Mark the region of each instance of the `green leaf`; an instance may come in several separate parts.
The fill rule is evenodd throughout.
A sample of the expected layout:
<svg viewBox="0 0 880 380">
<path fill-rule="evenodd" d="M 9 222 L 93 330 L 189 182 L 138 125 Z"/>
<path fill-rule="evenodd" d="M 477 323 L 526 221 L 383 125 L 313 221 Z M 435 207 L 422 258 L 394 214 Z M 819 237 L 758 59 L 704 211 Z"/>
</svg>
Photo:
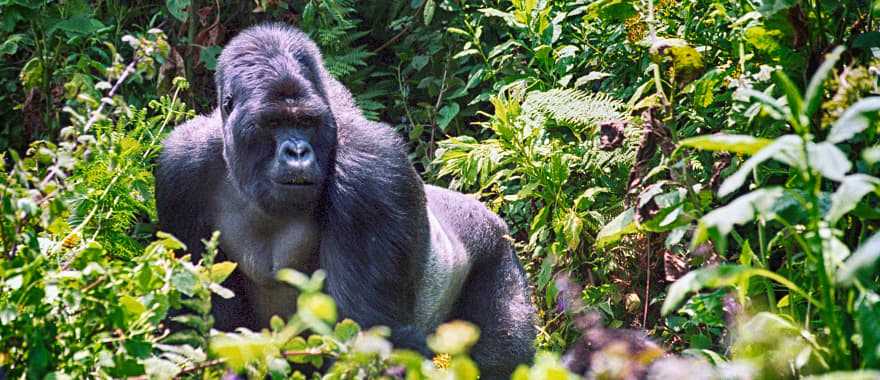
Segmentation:
<svg viewBox="0 0 880 380">
<path fill-rule="evenodd" d="M 221 283 L 233 272 L 237 265 L 236 263 L 228 261 L 224 261 L 226 262 L 215 263 L 208 269 L 209 277 L 211 281 L 217 283 Z"/>
<path fill-rule="evenodd" d="M 567 244 L 569 250 L 573 251 L 577 249 L 580 244 L 581 235 L 583 228 L 583 221 L 582 219 L 575 209 L 571 209 L 567 214 L 563 231 Z"/>
<path fill-rule="evenodd" d="M 874 31 L 869 31 L 861 34 L 856 37 L 853 41 L 852 47 L 857 48 L 865 49 L 875 47 L 880 47 L 880 32 Z"/>
<path fill-rule="evenodd" d="M 775 215 L 772 210 L 776 201 L 785 194 L 784 190 L 778 186 L 758 189 L 735 199 L 727 205 L 716 209 L 708 213 L 701 218 L 691 246 L 695 247 L 712 237 L 719 243 L 732 231 L 735 225 L 740 225 L 753 221 L 756 215 L 766 219 L 771 219 Z"/>
<path fill-rule="evenodd" d="M 701 54 L 692 46 L 687 41 L 677 38 L 658 38 L 652 45 L 649 51 L 652 61 L 660 63 L 666 57 L 671 58 L 671 61 L 676 70 L 682 72 L 695 72 L 703 69 L 704 65 Z"/>
<path fill-rule="evenodd" d="M 825 177 L 837 181 L 842 181 L 846 175 L 852 168 L 852 164 L 844 153 L 833 144 L 826 142 L 816 144 L 811 142 L 807 146 L 808 158 L 809 166 L 817 171 Z"/>
<path fill-rule="evenodd" d="M 803 99 L 798 88 L 785 73 L 783 70 L 775 70 L 772 75 L 776 83 L 782 90 L 788 102 L 790 120 L 789 121 L 798 132 L 807 127 L 809 122 L 805 116 L 804 110 L 805 108 Z"/>
<path fill-rule="evenodd" d="M 425 26 L 430 25 L 434 15 L 436 7 L 436 4 L 434 0 L 427 0 L 424 6 L 423 15 L 423 19 Z"/>
<path fill-rule="evenodd" d="M 753 155 L 765 147 L 773 142 L 773 140 L 743 135 L 732 135 L 719 133 L 718 134 L 699 136 L 682 140 L 679 145 L 698 149 L 702 150 L 730 152 L 735 153 Z"/>
<path fill-rule="evenodd" d="M 838 270 L 836 278 L 838 283 L 847 285 L 852 282 L 857 273 L 867 269 L 872 268 L 880 257 L 880 232 L 878 232 L 857 248 L 855 252 L 845 261 L 842 267 Z"/>
<path fill-rule="evenodd" d="M 188 14 L 185 9 L 191 6 L 191 0 L 166 0 L 166 5 L 169 11 L 174 18 L 181 22 L 185 22 L 188 18 Z"/>
<path fill-rule="evenodd" d="M 118 299 L 121 305 L 128 315 L 134 318 L 138 317 L 148 309 L 137 299 L 129 295 L 123 295 Z"/>
<path fill-rule="evenodd" d="M 596 237 L 596 245 L 600 247 L 618 241 L 622 236 L 637 232 L 638 230 L 635 220 L 635 212 L 634 208 L 629 208 L 620 214 L 602 228 Z"/>
<path fill-rule="evenodd" d="M 826 56 L 825 60 L 820 66 L 814 74 L 807 88 L 805 95 L 806 108 L 805 113 L 810 118 L 819 108 L 822 102 L 824 86 L 824 82 L 838 61 L 845 48 L 841 46 L 839 46 Z"/>
<path fill-rule="evenodd" d="M 833 225 L 843 216 L 854 209 L 859 202 L 864 196 L 873 191 L 877 191 L 880 184 L 880 179 L 875 177 L 863 174 L 853 174 L 844 178 L 840 186 L 831 197 L 831 206 L 824 216 L 824 220 Z"/>
<path fill-rule="evenodd" d="M 767 108 L 764 109 L 767 110 L 769 115 L 775 119 L 782 120 L 790 117 L 789 115 L 789 111 L 783 108 L 783 106 L 779 100 L 765 93 L 750 89 L 742 89 L 741 92 L 751 100 L 757 101 Z"/>
<path fill-rule="evenodd" d="M 781 157 L 780 153 L 799 151 L 803 140 L 798 135 L 784 135 L 774 140 L 773 143 L 763 148 L 742 164 L 740 168 L 732 175 L 725 180 L 720 187 L 718 193 L 721 198 L 740 188 L 754 169 L 760 164 L 768 159 Z"/>
<path fill-rule="evenodd" d="M 304 294 L 300 294 L 297 301 L 298 310 L 303 310 L 307 311 L 324 322 L 329 323 L 335 323 L 337 319 L 337 312 L 335 303 L 331 297 L 325 294 L 319 293 L 306 293 Z"/>
<path fill-rule="evenodd" d="M 769 17 L 775 14 L 780 11 L 785 10 L 795 5 L 799 0 L 760 0 L 760 5 L 757 10 L 765 17 Z"/>
<path fill-rule="evenodd" d="M 7 55 L 14 55 L 18 51 L 19 45 L 21 45 L 25 38 L 25 34 L 13 34 L 6 39 L 0 46 L 0 57 Z"/>
<path fill-rule="evenodd" d="M 336 338 L 343 342 L 347 341 L 351 339 L 355 338 L 360 331 L 360 326 L 351 319 L 345 319 L 335 325 L 334 334 Z"/>
<path fill-rule="evenodd" d="M 179 269 L 174 271 L 171 278 L 171 283 L 175 288 L 175 289 L 188 296 L 193 296 L 195 293 L 195 289 L 198 283 L 198 279 L 195 274 L 185 269 Z"/>
<path fill-rule="evenodd" d="M 200 49 L 199 56 L 199 60 L 205 67 L 207 69 L 212 71 L 216 69 L 217 61 L 222 49 L 220 46 L 208 46 Z"/>
<path fill-rule="evenodd" d="M 276 276 L 276 279 L 283 282 L 302 290 L 308 287 L 309 280 L 308 276 L 300 272 L 287 268 L 279 270 Z"/>
<path fill-rule="evenodd" d="M 704 267 L 688 273 L 670 286 L 665 300 L 661 309 L 661 314 L 665 316 L 674 311 L 686 300 L 689 294 L 707 288 L 718 288 L 736 285 L 749 278 L 755 276 L 767 278 L 777 282 L 806 299 L 810 302 L 816 304 L 816 300 L 810 296 L 788 279 L 776 273 L 762 269 L 730 264 L 723 264 L 716 266 Z"/>
<path fill-rule="evenodd" d="M 55 25 L 55 28 L 62 30 L 74 35 L 85 35 L 94 33 L 101 29 L 106 28 L 106 26 L 98 20 L 84 15 L 80 15 L 62 21 Z"/>
<path fill-rule="evenodd" d="M 880 364 L 880 332 L 880 296 L 873 292 L 868 291 L 860 296 L 857 302 L 856 321 L 858 331 L 862 337 L 861 351 L 864 359 L 865 366 L 871 368 L 877 368 Z M 880 372 L 876 372 L 876 378 L 880 378 Z"/>
<path fill-rule="evenodd" d="M 440 129 L 445 132 L 446 129 L 450 123 L 459 112 L 461 107 L 456 103 L 449 103 L 441 108 L 438 113 L 437 124 Z"/>
<path fill-rule="evenodd" d="M 240 334 L 221 334 L 216 336 L 211 339 L 210 346 L 211 351 L 221 358 L 225 359 L 228 366 L 236 371 L 241 371 L 248 363 L 258 363 L 265 362 L 267 358 L 278 356 L 279 352 L 272 338 L 261 334 L 255 334 L 251 333 L 246 335 Z"/>
<path fill-rule="evenodd" d="M 846 110 L 843 114 L 833 125 L 826 140 L 828 142 L 836 144 L 847 140 L 866 129 L 870 125 L 871 119 L 866 114 L 876 114 L 880 109 L 880 97 L 869 97 L 860 100 Z"/>
</svg>

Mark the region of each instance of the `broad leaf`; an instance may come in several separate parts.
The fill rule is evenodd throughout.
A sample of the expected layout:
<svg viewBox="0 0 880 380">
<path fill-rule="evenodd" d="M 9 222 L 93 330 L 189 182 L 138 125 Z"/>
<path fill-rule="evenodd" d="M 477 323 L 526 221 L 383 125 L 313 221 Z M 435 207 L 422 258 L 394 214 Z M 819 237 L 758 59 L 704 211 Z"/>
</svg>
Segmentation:
<svg viewBox="0 0 880 380">
<path fill-rule="evenodd" d="M 828 142 L 836 144 L 847 140 L 866 129 L 870 124 L 871 119 L 865 114 L 880 112 L 880 97 L 869 97 L 859 101 L 847 109 L 844 113 L 833 125 L 826 140 Z"/>
<path fill-rule="evenodd" d="M 772 140 L 745 135 L 732 135 L 719 133 L 718 134 L 699 136 L 682 140 L 679 145 L 703 150 L 728 152 L 752 155 L 773 142 Z"/>
<path fill-rule="evenodd" d="M 727 205 L 716 209 L 703 216 L 700 221 L 692 243 L 694 247 L 706 241 L 711 235 L 719 244 L 735 226 L 751 222 L 758 215 L 766 219 L 771 219 L 775 214 L 772 210 L 774 203 L 786 193 L 782 188 L 774 187 L 757 189 L 734 200 Z"/>
<path fill-rule="evenodd" d="M 630 208 L 620 214 L 602 228 L 596 237 L 596 243 L 599 247 L 618 241 L 622 236 L 636 232 L 637 228 L 635 221 L 635 210 Z"/>
<path fill-rule="evenodd" d="M 842 181 L 848 172 L 852 169 L 852 165 L 844 153 L 834 145 L 828 142 L 818 143 L 808 143 L 807 148 L 809 165 L 825 177 L 837 181 Z"/>
<path fill-rule="evenodd" d="M 742 186 L 747 178 L 756 167 L 763 162 L 772 158 L 779 157 L 780 152 L 794 152 L 800 149 L 802 142 L 801 137 L 794 135 L 784 135 L 773 141 L 773 143 L 760 150 L 753 156 L 742 164 L 740 168 L 723 182 L 718 193 L 721 197 L 728 195 Z"/>
<path fill-rule="evenodd" d="M 723 264 L 716 266 L 704 267 L 690 272 L 670 286 L 665 300 L 661 310 L 661 315 L 667 315 L 678 308 L 686 299 L 689 294 L 707 288 L 718 288 L 735 285 L 753 276 L 763 277 L 777 282 L 811 302 L 815 304 L 817 302 L 795 284 L 786 278 L 773 272 L 763 269 L 731 264 Z"/>
<path fill-rule="evenodd" d="M 878 190 L 878 186 L 880 186 L 880 179 L 875 177 L 863 174 L 853 174 L 844 178 L 840 186 L 831 197 L 831 206 L 824 218 L 828 223 L 833 225 L 843 216 L 855 208 L 861 199 L 870 192 Z"/>
<path fill-rule="evenodd" d="M 873 267 L 880 256 L 880 232 L 878 232 L 861 245 L 857 249 L 845 262 L 843 266 L 838 270 L 836 278 L 838 283 L 843 284 L 849 284 L 860 271 Z"/>
</svg>

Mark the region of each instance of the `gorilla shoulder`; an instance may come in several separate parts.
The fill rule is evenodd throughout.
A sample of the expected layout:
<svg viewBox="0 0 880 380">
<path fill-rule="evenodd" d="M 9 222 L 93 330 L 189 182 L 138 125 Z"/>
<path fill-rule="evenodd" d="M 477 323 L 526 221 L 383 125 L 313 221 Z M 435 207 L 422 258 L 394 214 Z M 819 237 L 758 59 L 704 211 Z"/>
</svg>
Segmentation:
<svg viewBox="0 0 880 380">
<path fill-rule="evenodd" d="M 207 238 L 210 232 L 203 223 L 206 219 L 204 213 L 206 203 L 217 183 L 224 178 L 224 165 L 222 157 L 222 124 L 218 112 L 205 116 L 199 116 L 175 128 L 165 140 L 155 174 L 157 207 L 162 231 L 174 231 L 192 251 L 197 252 L 201 250 L 200 238 Z"/>
<path fill-rule="evenodd" d="M 491 211 L 482 203 L 473 197 L 462 193 L 431 185 L 425 185 L 428 208 L 441 220 L 443 225 L 460 238 L 468 251 L 476 254 L 471 260 L 478 261 L 493 259 L 492 255 L 507 254 L 507 250 L 499 248 L 500 244 L 507 244 L 506 237 L 509 233 L 507 225 L 498 215 Z"/>
</svg>

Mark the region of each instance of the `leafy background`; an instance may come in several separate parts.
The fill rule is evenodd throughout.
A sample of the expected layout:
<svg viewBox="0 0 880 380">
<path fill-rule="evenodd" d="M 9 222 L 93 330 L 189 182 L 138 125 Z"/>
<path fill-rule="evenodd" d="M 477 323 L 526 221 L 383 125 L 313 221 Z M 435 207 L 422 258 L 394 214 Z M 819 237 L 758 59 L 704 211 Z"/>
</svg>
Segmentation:
<svg viewBox="0 0 880 380">
<path fill-rule="evenodd" d="M 234 267 L 230 263 L 189 262 L 179 241 L 156 230 L 152 169 L 164 135 L 177 124 L 214 106 L 212 77 L 222 45 L 238 31 L 261 21 L 297 24 L 320 44 L 328 69 L 351 89 L 368 117 L 386 122 L 407 138 L 411 158 L 426 181 L 472 193 L 505 218 L 532 284 L 539 315 L 538 359 L 514 373 L 517 379 L 598 378 L 875 378 L 880 367 L 880 310 L 878 292 L 880 150 L 877 119 L 880 33 L 876 32 L 880 3 L 872 1 L 792 0 L 408 0 L 365 2 L 346 0 L 215 2 L 200 0 L 63 2 L 0 0 L 0 139 L 4 169 L 0 177 L 0 378 L 218 377 L 235 373 L 276 378 L 474 378 L 479 371 L 466 353 L 480 333 L 463 321 L 442 326 L 432 337 L 433 359 L 391 348 L 381 327 L 364 331 L 350 321 L 337 321 L 332 300 L 320 292 L 323 274 L 287 273 L 279 280 L 301 291 L 297 316 L 280 316 L 267 331 L 211 334 L 210 295 L 233 296 L 220 284 Z M 186 329 L 171 334 L 163 324 L 170 315 Z"/>
</svg>

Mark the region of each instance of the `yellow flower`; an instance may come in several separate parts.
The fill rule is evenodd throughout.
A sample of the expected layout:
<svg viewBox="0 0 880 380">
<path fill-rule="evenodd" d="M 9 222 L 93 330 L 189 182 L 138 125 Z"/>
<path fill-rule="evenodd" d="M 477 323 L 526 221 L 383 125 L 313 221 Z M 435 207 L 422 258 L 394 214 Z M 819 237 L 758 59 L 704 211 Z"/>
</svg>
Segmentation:
<svg viewBox="0 0 880 380">
<path fill-rule="evenodd" d="M 440 369 L 448 369 L 451 361 L 451 355 L 445 353 L 441 353 L 434 356 L 432 360 L 434 367 Z"/>
<path fill-rule="evenodd" d="M 62 240 L 62 246 L 69 249 L 75 247 L 80 241 L 80 236 L 77 232 L 73 232 L 68 235 Z"/>
</svg>

